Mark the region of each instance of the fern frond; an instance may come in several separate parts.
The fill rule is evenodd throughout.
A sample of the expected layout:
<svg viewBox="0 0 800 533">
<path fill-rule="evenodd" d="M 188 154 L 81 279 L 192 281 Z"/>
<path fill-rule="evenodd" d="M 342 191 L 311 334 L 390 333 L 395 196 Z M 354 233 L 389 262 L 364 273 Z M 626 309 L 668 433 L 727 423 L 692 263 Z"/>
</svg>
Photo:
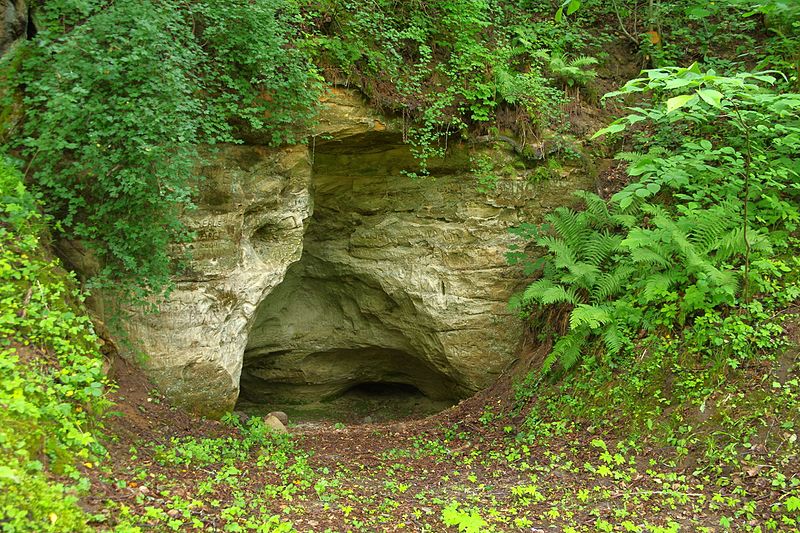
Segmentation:
<svg viewBox="0 0 800 533">
<path fill-rule="evenodd" d="M 592 230 L 585 214 L 563 207 L 559 207 L 545 217 L 552 227 L 565 242 L 573 249 L 577 249 L 581 246 Z"/>
<path fill-rule="evenodd" d="M 582 199 L 586 205 L 586 211 L 600 228 L 606 227 L 612 224 L 612 220 L 608 208 L 607 202 L 596 194 L 588 191 L 577 191 L 573 194 L 577 197 Z"/>
<path fill-rule="evenodd" d="M 715 259 L 719 262 L 723 262 L 728 260 L 735 255 L 742 255 L 746 252 L 745 235 L 744 227 L 736 227 L 725 234 L 720 236 L 714 247 L 715 251 Z M 755 252 L 765 254 L 772 254 L 772 247 L 768 238 L 751 227 L 747 233 L 750 244 L 751 253 Z"/>
<path fill-rule="evenodd" d="M 700 251 L 706 253 L 716 248 L 721 237 L 739 224 L 740 219 L 737 207 L 734 203 L 729 202 L 715 208 L 703 210 L 694 214 L 688 221 L 689 229 L 689 240 L 694 243 Z"/>
<path fill-rule="evenodd" d="M 723 262 L 736 255 L 744 254 L 746 250 L 745 235 L 745 231 L 743 227 L 736 227 L 719 238 L 714 247 L 716 250 L 715 257 L 718 261 Z"/>
<path fill-rule="evenodd" d="M 600 274 L 600 270 L 597 266 L 583 262 L 577 262 L 569 266 L 569 274 L 564 275 L 562 279 L 566 282 L 579 285 L 581 288 L 588 289 L 592 287 Z"/>
<path fill-rule="evenodd" d="M 598 59 L 592 56 L 580 55 L 571 60 L 568 64 L 572 67 L 581 68 L 589 67 L 595 65 L 599 63 Z"/>
<path fill-rule="evenodd" d="M 537 244 L 546 248 L 553 256 L 553 264 L 558 268 L 566 268 L 577 260 L 575 253 L 573 250 L 563 239 L 549 236 L 544 236 L 537 239 Z"/>
<path fill-rule="evenodd" d="M 599 265 L 614 253 L 619 251 L 622 237 L 618 235 L 612 235 L 607 231 L 601 232 L 595 232 L 592 238 L 588 239 L 580 252 L 581 257 L 593 265 Z"/>
<path fill-rule="evenodd" d="M 668 267 L 671 263 L 670 259 L 662 253 L 661 247 L 656 246 L 660 243 L 654 243 L 654 246 L 660 249 L 648 248 L 638 248 L 631 250 L 630 254 L 631 258 L 634 262 L 653 266 Z"/>
<path fill-rule="evenodd" d="M 625 339 L 617 326 L 616 322 L 611 322 L 601 335 L 609 355 L 614 356 L 618 354 L 625 347 Z"/>
<path fill-rule="evenodd" d="M 641 206 L 643 212 L 651 216 L 655 225 L 663 228 L 672 229 L 674 225 L 672 218 L 663 206 L 646 203 Z"/>
<path fill-rule="evenodd" d="M 650 275 L 644 280 L 641 295 L 643 299 L 643 303 L 648 303 L 659 300 L 663 297 L 663 294 L 679 281 L 680 273 L 677 271 L 668 271 L 664 272 L 658 272 Z"/>
<path fill-rule="evenodd" d="M 611 272 L 600 276 L 596 283 L 592 293 L 592 302 L 598 302 L 604 301 L 620 293 L 632 274 L 637 270 L 634 267 L 623 265 L 618 267 Z"/>
<path fill-rule="evenodd" d="M 555 344 L 548 359 L 551 359 L 550 365 L 545 371 L 549 370 L 555 362 L 559 362 L 565 370 L 569 370 L 580 360 L 581 352 L 585 345 L 588 332 L 584 331 L 575 331 L 567 334 L 560 338 Z"/>
<path fill-rule="evenodd" d="M 521 299 L 522 303 L 527 304 L 533 302 L 543 305 L 550 305 L 560 303 L 576 304 L 580 302 L 575 288 L 571 287 L 566 289 L 562 286 L 555 283 L 549 279 L 540 279 L 530 284 L 523 293 Z"/>
<path fill-rule="evenodd" d="M 632 204 L 626 211 L 631 211 L 631 213 L 622 214 L 618 213 L 611 215 L 611 221 L 615 224 L 629 230 L 633 228 L 638 222 L 637 217 L 632 213 L 634 209 Z"/>
<path fill-rule="evenodd" d="M 547 355 L 542 364 L 541 370 L 543 374 L 548 374 L 551 370 L 553 366 L 558 360 L 559 354 L 552 350 L 548 355 Z"/>
<path fill-rule="evenodd" d="M 639 248 L 648 247 L 660 241 L 660 232 L 638 227 L 634 227 L 629 232 L 626 238 L 622 241 L 621 246 L 631 251 Z"/>
<path fill-rule="evenodd" d="M 739 289 L 739 281 L 737 275 L 733 272 L 729 270 L 720 270 L 715 268 L 708 275 L 709 280 L 718 288 L 714 291 L 718 293 L 721 292 L 733 297 Z"/>
<path fill-rule="evenodd" d="M 544 305 L 550 305 L 560 303 L 564 303 L 575 304 L 579 303 L 581 299 L 577 293 L 577 291 L 573 286 L 566 289 L 563 287 L 558 285 L 546 290 L 541 294 L 540 302 Z"/>
<path fill-rule="evenodd" d="M 622 161 L 633 162 L 637 161 L 643 157 L 643 153 L 631 151 L 629 152 L 623 152 L 625 151 L 615 154 L 614 158 Z"/>
<path fill-rule="evenodd" d="M 578 304 L 572 311 L 570 315 L 570 330 L 577 330 L 583 327 L 587 327 L 591 330 L 595 330 L 609 323 L 612 319 L 609 306 L 601 306 L 586 304 Z"/>
</svg>

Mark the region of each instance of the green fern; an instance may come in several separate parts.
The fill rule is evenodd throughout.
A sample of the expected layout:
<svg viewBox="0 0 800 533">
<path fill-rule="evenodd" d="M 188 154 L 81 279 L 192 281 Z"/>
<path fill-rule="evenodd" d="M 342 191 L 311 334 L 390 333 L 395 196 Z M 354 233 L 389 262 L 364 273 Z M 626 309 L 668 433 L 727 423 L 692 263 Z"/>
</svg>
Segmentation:
<svg viewBox="0 0 800 533">
<path fill-rule="evenodd" d="M 575 249 L 586 240 L 591 233 L 591 228 L 588 223 L 586 213 L 579 213 L 567 208 L 561 207 L 547 215 L 545 219 L 555 231 L 571 248 Z"/>
<path fill-rule="evenodd" d="M 592 235 L 592 238 L 587 240 L 583 245 L 581 252 L 582 257 L 591 264 L 596 265 L 600 265 L 613 254 L 619 252 L 622 240 L 621 236 L 612 234 L 605 230 L 602 232 L 598 232 Z"/>
<path fill-rule="evenodd" d="M 547 61 L 547 68 L 551 75 L 564 85 L 569 87 L 584 86 L 595 79 L 597 75 L 596 71 L 590 68 L 599 63 L 596 58 L 588 56 L 579 56 L 569 60 L 566 55 L 555 52 L 549 54 L 543 53 L 538 55 Z"/>
<path fill-rule="evenodd" d="M 602 274 L 596 282 L 591 293 L 592 299 L 594 303 L 605 301 L 619 294 L 630 279 L 632 274 L 636 272 L 636 268 L 626 265 L 619 265 L 611 272 Z"/>
<path fill-rule="evenodd" d="M 580 360 L 582 351 L 586 345 L 589 334 L 588 331 L 570 331 L 556 342 L 551 351 L 545 359 L 542 365 L 542 372 L 549 373 L 557 362 L 566 370 L 571 369 Z"/>
<path fill-rule="evenodd" d="M 548 279 L 543 279 L 530 284 L 524 292 L 520 303 L 523 304 L 537 303 L 543 305 L 550 305 L 562 303 L 576 305 L 580 300 L 575 288 L 571 287 L 566 288 Z"/>
<path fill-rule="evenodd" d="M 596 330 L 607 324 L 613 320 L 613 316 L 611 310 L 608 306 L 601 306 L 586 304 L 578 304 L 572 311 L 570 315 L 570 329 L 575 330 L 585 326 L 592 330 Z"/>
<path fill-rule="evenodd" d="M 602 338 L 609 355 L 613 356 L 619 354 L 627 344 L 627 340 L 614 321 L 602 332 Z"/>
</svg>

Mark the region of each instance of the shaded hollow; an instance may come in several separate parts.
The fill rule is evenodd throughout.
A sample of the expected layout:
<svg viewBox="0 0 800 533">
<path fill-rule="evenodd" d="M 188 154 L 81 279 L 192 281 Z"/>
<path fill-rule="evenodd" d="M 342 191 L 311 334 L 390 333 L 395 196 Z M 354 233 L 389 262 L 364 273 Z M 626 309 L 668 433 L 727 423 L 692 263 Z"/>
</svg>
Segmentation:
<svg viewBox="0 0 800 533">
<path fill-rule="evenodd" d="M 250 329 L 240 384 L 240 399 L 274 408 L 333 400 L 344 395 L 382 399 L 395 398 L 406 403 L 415 395 L 444 402 L 441 408 L 473 392 L 461 382 L 459 370 L 451 365 L 441 338 L 453 326 L 432 315 L 430 309 L 439 309 L 444 296 L 444 282 L 430 263 L 430 246 L 419 240 L 421 234 L 451 229 L 444 223 L 441 230 L 430 227 L 421 231 L 418 222 L 403 223 L 411 207 L 398 200 L 409 192 L 398 188 L 420 187 L 397 173 L 412 160 L 396 136 L 372 135 L 343 143 L 317 144 L 313 180 L 314 211 L 304 236 L 302 258 L 288 268 L 283 281 L 260 304 Z M 270 236 L 271 228 L 256 231 L 255 236 Z M 421 203 L 420 198 L 409 195 L 407 202 Z M 349 164 L 341 164 L 343 156 Z"/>
<path fill-rule="evenodd" d="M 329 263 L 304 255 L 300 262 L 290 267 L 284 280 L 261 305 L 251 331 L 240 384 L 242 398 L 251 402 L 281 405 L 330 400 L 362 383 L 391 383 L 412 386 L 434 400 L 459 397 L 457 384 L 417 354 L 414 344 L 401 330 L 381 319 L 403 311 L 404 304 L 388 296 L 381 288 L 361 279 L 336 274 Z"/>
</svg>

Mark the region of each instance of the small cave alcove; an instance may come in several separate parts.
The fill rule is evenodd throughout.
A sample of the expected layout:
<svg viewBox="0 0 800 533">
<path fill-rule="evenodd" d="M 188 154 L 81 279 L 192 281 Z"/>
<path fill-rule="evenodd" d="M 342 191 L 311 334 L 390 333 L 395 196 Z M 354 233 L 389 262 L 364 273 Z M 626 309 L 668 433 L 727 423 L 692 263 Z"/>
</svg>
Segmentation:
<svg viewBox="0 0 800 533">
<path fill-rule="evenodd" d="M 441 344 L 440 325 L 429 314 L 418 284 L 442 283 L 417 274 L 427 249 L 419 249 L 408 233 L 393 235 L 391 229 L 400 227 L 398 216 L 408 216 L 408 207 L 398 199 L 409 197 L 408 191 L 397 191 L 398 183 L 410 188 L 416 185 L 398 176 L 409 157 L 408 150 L 396 136 L 374 134 L 340 142 L 316 144 L 313 183 L 313 216 L 306 222 L 301 259 L 289 267 L 282 282 L 260 304 L 250 329 L 241 378 L 239 409 L 255 413 L 281 409 L 301 420 L 323 419 L 350 422 L 426 416 L 445 409 L 470 393 L 461 386 Z M 273 245 L 260 234 L 258 241 Z"/>
<path fill-rule="evenodd" d="M 334 274 L 330 265 L 311 256 L 305 257 L 290 268 L 283 282 L 261 304 L 251 331 L 240 382 L 240 409 L 253 414 L 281 409 L 297 420 L 332 420 L 352 423 L 427 416 L 453 405 L 462 395 L 457 383 L 444 371 L 436 367 L 423 352 L 425 345 L 412 337 L 419 331 L 411 331 L 411 337 L 402 331 L 400 316 L 405 306 L 392 299 L 378 287 L 350 275 Z"/>
</svg>

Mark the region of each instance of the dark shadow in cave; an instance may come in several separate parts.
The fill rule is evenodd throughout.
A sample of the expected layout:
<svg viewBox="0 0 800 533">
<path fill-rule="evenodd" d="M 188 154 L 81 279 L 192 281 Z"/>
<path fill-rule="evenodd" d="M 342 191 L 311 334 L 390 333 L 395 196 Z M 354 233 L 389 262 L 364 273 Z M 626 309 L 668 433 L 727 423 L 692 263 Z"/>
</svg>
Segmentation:
<svg viewBox="0 0 800 533">
<path fill-rule="evenodd" d="M 399 396 L 425 396 L 423 392 L 413 385 L 405 383 L 385 382 L 365 382 L 353 386 L 342 394 L 352 394 L 375 397 L 375 398 Z"/>
</svg>

